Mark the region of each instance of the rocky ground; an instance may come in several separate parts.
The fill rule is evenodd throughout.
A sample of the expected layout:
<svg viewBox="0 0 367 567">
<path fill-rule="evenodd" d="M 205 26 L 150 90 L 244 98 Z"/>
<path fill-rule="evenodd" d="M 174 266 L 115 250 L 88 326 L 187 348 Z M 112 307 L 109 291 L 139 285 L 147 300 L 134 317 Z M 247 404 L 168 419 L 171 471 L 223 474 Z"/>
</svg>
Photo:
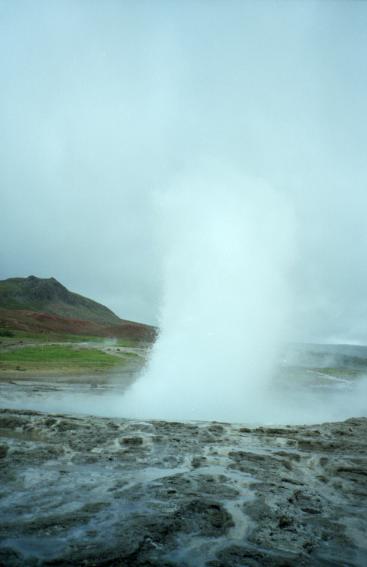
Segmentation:
<svg viewBox="0 0 367 567">
<path fill-rule="evenodd" d="M 227 567 L 344 565 L 361 567 L 367 565 L 367 419 L 362 418 L 314 426 L 265 428 L 252 428 L 227 423 L 138 421 L 4 409 L 0 413 L 0 564 L 7 566 L 109 565 L 150 567 L 187 566 Z"/>
</svg>

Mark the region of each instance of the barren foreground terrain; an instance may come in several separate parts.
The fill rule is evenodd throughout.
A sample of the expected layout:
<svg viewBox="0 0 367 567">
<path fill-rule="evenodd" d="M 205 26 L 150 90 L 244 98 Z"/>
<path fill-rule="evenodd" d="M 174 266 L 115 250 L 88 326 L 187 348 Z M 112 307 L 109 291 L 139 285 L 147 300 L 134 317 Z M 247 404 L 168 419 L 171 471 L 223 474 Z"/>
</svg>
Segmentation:
<svg viewBox="0 0 367 567">
<path fill-rule="evenodd" d="M 28 410 L 2 409 L 0 413 L 0 468 L 1 476 L 0 523 L 0 565 L 59 565 L 182 566 L 233 567 L 243 566 L 330 565 L 367 565 L 367 462 L 366 457 L 367 419 L 362 418 L 314 426 L 265 428 L 251 428 L 226 423 L 143 421 L 41 413 Z"/>
</svg>

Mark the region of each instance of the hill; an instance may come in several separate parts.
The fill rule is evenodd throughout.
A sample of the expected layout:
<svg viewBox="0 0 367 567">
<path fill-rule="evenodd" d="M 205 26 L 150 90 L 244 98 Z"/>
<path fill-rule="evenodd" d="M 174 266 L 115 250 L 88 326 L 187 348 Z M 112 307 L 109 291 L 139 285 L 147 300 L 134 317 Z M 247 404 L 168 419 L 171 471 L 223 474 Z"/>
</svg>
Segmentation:
<svg viewBox="0 0 367 567">
<path fill-rule="evenodd" d="M 10 278 L 0 282 L 0 328 L 18 330 L 41 333 L 43 332 L 72 333 L 70 334 L 131 338 L 145 340 L 153 340 L 156 331 L 154 327 L 121 319 L 105 306 L 90 299 L 70 291 L 53 277 L 46 279 L 30 276 L 26 278 Z"/>
<path fill-rule="evenodd" d="M 96 302 L 75 293 L 71 292 L 54 278 L 44 279 L 33 276 L 25 278 L 11 278 L 6 280 L 0 281 L 0 308 L 35 311 L 49 313 L 63 317 L 91 321 L 104 324 L 117 324 L 121 321 L 118 316 L 106 307 Z"/>
</svg>

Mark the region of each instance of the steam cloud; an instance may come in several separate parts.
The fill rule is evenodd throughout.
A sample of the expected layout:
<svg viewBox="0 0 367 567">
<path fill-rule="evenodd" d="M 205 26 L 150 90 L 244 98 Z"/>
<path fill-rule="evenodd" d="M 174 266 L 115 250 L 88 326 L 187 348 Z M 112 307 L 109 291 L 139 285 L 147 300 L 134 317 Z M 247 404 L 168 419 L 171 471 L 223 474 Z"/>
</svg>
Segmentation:
<svg viewBox="0 0 367 567">
<path fill-rule="evenodd" d="M 158 217 L 164 220 L 160 238 L 165 243 L 164 292 L 161 312 L 160 335 L 152 351 L 148 367 L 123 399 L 123 415 L 177 419 L 216 419 L 246 421 L 257 419 L 265 401 L 274 365 L 279 355 L 279 349 L 285 338 L 290 308 L 290 292 L 287 276 L 294 252 L 294 225 L 292 212 L 284 197 L 260 180 L 246 178 L 238 172 L 209 164 L 200 172 L 181 180 L 173 191 L 158 196 Z"/>
</svg>

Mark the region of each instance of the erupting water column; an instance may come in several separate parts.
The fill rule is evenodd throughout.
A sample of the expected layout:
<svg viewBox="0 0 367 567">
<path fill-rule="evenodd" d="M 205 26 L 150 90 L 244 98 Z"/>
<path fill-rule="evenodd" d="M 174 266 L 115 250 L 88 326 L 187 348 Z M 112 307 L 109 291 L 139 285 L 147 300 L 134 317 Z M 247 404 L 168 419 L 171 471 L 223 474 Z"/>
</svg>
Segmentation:
<svg viewBox="0 0 367 567">
<path fill-rule="evenodd" d="M 186 178 L 158 199 L 159 219 L 164 260 L 164 288 L 161 308 L 160 335 L 153 348 L 148 366 L 124 398 L 123 405 L 124 416 L 175 419 L 213 419 L 239 421 L 260 420 L 268 404 L 267 387 L 280 344 L 284 339 L 289 308 L 287 273 L 293 253 L 293 229 L 292 214 L 284 197 L 260 181 L 249 179 L 229 170 L 214 171 Z"/>
</svg>

